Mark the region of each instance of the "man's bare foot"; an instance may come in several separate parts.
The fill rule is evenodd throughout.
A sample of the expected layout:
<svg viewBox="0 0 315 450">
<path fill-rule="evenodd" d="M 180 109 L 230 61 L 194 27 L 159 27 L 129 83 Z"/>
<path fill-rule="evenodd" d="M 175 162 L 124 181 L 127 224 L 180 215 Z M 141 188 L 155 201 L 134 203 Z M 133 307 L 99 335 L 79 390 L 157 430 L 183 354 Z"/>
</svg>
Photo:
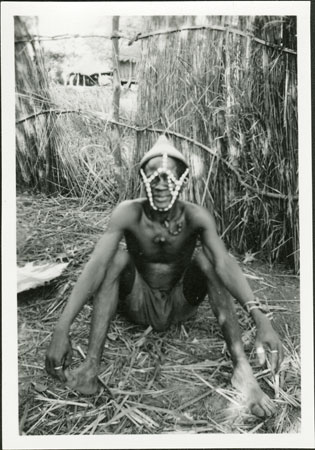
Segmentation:
<svg viewBox="0 0 315 450">
<path fill-rule="evenodd" d="M 98 387 L 98 382 L 97 377 L 98 369 L 97 365 L 86 360 L 81 364 L 78 368 L 71 371 L 66 370 L 65 373 L 67 379 L 66 384 L 68 386 L 72 389 L 86 395 L 96 394 Z"/>
<path fill-rule="evenodd" d="M 257 381 L 254 376 L 251 368 L 247 360 L 239 360 L 235 367 L 231 382 L 233 386 L 241 392 L 245 397 L 249 407 L 252 413 L 257 416 L 262 418 L 266 416 L 269 417 L 275 413 L 275 406 L 272 400 L 261 389 Z"/>
</svg>

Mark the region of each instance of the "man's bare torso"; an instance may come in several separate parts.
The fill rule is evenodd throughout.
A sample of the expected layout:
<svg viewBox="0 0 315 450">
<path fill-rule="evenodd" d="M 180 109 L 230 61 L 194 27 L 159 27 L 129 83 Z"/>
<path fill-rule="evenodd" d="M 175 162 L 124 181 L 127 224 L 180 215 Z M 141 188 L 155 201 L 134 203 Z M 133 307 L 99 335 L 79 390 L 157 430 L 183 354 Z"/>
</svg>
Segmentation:
<svg viewBox="0 0 315 450">
<path fill-rule="evenodd" d="M 195 248 L 198 235 L 198 230 L 192 216 L 191 208 L 197 207 L 187 202 L 178 201 L 176 214 L 170 222 L 166 224 L 155 219 L 149 215 L 147 205 L 147 200 L 143 199 L 138 199 L 129 204 L 129 208 L 133 206 L 137 212 L 125 232 L 125 238 L 129 254 L 131 255 L 137 269 L 149 285 L 154 288 L 167 289 L 171 288 L 180 278 L 190 262 Z"/>
</svg>

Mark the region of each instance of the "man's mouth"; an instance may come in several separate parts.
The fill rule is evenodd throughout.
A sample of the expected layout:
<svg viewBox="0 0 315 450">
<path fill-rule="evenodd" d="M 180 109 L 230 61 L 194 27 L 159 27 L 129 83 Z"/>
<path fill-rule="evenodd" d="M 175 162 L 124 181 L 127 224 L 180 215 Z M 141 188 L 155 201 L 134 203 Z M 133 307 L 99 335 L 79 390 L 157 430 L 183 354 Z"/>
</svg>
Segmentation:
<svg viewBox="0 0 315 450">
<path fill-rule="evenodd" d="M 171 198 L 170 194 L 153 194 L 153 199 L 156 201 L 160 202 L 169 201 Z"/>
</svg>

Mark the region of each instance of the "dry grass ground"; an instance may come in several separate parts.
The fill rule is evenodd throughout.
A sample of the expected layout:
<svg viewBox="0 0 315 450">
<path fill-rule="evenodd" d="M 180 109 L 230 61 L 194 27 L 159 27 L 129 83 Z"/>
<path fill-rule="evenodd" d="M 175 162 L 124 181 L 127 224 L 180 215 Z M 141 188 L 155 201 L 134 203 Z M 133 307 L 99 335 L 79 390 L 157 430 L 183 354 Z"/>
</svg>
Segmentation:
<svg viewBox="0 0 315 450">
<path fill-rule="evenodd" d="M 167 332 L 157 332 L 134 325 L 118 314 L 111 325 L 101 366 L 99 394 L 88 397 L 79 395 L 48 376 L 44 367 L 45 353 L 55 325 L 78 274 L 97 240 L 105 229 L 110 212 L 111 205 L 88 203 L 81 199 L 50 198 L 40 195 L 35 196 L 24 193 L 17 197 L 17 233 L 18 241 L 17 256 L 19 265 L 29 261 L 66 261 L 70 263 L 64 274 L 48 286 L 23 293 L 18 296 L 18 333 L 20 433 L 27 435 L 201 433 L 283 433 L 298 432 L 300 427 L 299 284 L 298 278 L 282 267 L 272 268 L 258 261 L 241 265 L 256 295 L 265 300 L 285 346 L 285 360 L 278 380 L 273 378 L 268 369 L 258 367 L 253 350 L 255 331 L 246 314 L 239 310 L 239 319 L 242 327 L 246 351 L 262 388 L 274 398 L 278 408 L 276 416 L 263 421 L 250 414 L 243 405 L 241 396 L 232 389 L 230 382 L 232 366 L 215 319 L 207 302 L 203 303 L 196 317 L 181 325 L 172 326 Z M 87 348 L 89 326 L 92 303 L 85 306 L 75 322 L 71 333 L 74 355 L 73 365 L 79 365 Z"/>
</svg>

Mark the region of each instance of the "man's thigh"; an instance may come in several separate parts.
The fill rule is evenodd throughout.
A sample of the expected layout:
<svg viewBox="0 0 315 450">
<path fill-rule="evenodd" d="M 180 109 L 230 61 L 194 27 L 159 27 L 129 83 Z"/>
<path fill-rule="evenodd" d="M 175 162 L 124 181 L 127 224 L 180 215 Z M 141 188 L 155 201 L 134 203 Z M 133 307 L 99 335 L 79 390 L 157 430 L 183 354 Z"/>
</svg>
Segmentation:
<svg viewBox="0 0 315 450">
<path fill-rule="evenodd" d="M 207 280 L 205 275 L 202 271 L 199 264 L 197 255 L 191 261 L 185 272 L 183 280 L 183 293 L 186 299 L 189 303 L 193 305 L 197 305 L 201 303 L 204 299 L 207 293 Z"/>
</svg>

